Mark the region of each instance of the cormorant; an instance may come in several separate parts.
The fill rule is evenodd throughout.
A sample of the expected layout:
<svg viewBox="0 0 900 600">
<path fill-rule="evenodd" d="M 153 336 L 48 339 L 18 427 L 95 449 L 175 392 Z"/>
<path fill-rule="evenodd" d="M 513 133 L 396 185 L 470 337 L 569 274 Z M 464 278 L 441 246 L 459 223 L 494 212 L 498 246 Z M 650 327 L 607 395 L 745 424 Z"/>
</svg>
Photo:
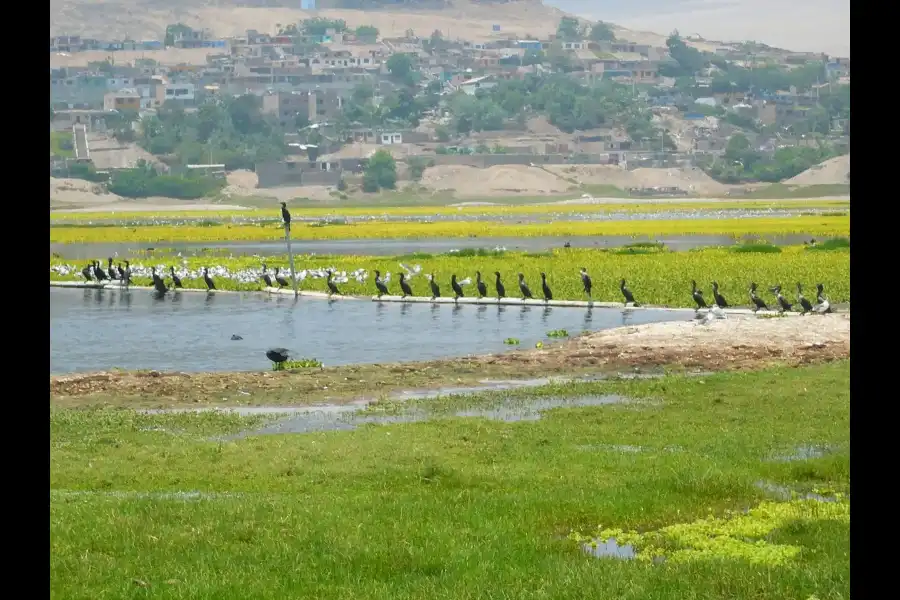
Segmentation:
<svg viewBox="0 0 900 600">
<path fill-rule="evenodd" d="M 93 268 L 93 260 L 81 271 L 82 274 L 88 282 L 92 281 L 93 277 L 92 278 Z"/>
<path fill-rule="evenodd" d="M 580 275 L 583 285 L 583 289 L 585 294 L 591 299 L 592 281 L 590 277 L 587 272 L 586 268 L 582 267 L 580 271 Z"/>
<path fill-rule="evenodd" d="M 696 281 L 692 279 L 692 295 L 693 299 L 697 305 L 697 312 L 701 308 L 708 308 L 703 296 L 702 290 L 697 289 Z"/>
<path fill-rule="evenodd" d="M 122 281 L 125 286 L 132 284 L 131 275 L 130 261 L 126 260 L 125 263 L 125 269 L 120 271 L 122 275 Z"/>
<path fill-rule="evenodd" d="M 476 286 L 479 299 L 487 295 L 487 289 L 486 285 L 482 280 L 482 276 L 480 271 L 476 271 Z"/>
<path fill-rule="evenodd" d="M 626 307 L 630 302 L 634 306 L 640 306 L 635 300 L 633 295 L 631 291 L 626 287 L 626 280 L 621 278 L 620 283 L 620 289 L 625 299 L 625 303 Z"/>
<path fill-rule="evenodd" d="M 168 290 L 164 282 L 160 276 L 156 272 L 156 267 L 151 267 L 151 275 L 153 286 L 155 289 L 155 291 L 161 295 L 165 294 Z"/>
<path fill-rule="evenodd" d="M 125 270 L 122 263 L 120 262 L 119 261 L 117 268 L 118 273 L 118 277 L 117 278 L 121 281 L 123 281 L 125 273 Z"/>
<path fill-rule="evenodd" d="M 382 295 L 388 295 L 389 291 L 387 287 L 381 279 L 379 270 L 375 270 L 375 285 L 378 291 L 378 295 L 379 299 Z"/>
<path fill-rule="evenodd" d="M 523 302 L 527 299 L 533 299 L 532 293 L 525 282 L 523 273 L 518 274 L 519 287 L 522 294 L 522 298 Z"/>
<path fill-rule="evenodd" d="M 716 305 L 720 308 L 725 308 L 729 307 L 729 306 L 725 298 L 719 292 L 719 284 L 715 281 L 713 281 L 712 284 L 714 300 Z"/>
<path fill-rule="evenodd" d="M 427 276 L 429 278 L 430 286 L 432 293 L 431 299 L 433 300 L 440 297 L 440 292 L 439 287 L 435 279 L 433 273 Z"/>
<path fill-rule="evenodd" d="M 495 284 L 497 295 L 498 301 L 505 297 L 505 288 L 502 283 L 500 278 L 501 278 L 500 271 L 495 271 L 496 280 Z"/>
<path fill-rule="evenodd" d="M 408 296 L 412 296 L 413 293 L 410 286 L 407 281 L 404 273 L 400 273 L 399 278 L 399 282 L 402 292 L 402 299 Z"/>
<path fill-rule="evenodd" d="M 108 261 L 108 269 L 107 269 L 110 280 L 119 280 L 119 275 L 116 270 L 115 266 L 113 264 L 113 258 L 109 256 Z"/>
<path fill-rule="evenodd" d="M 291 215 L 286 206 L 286 202 L 281 202 L 281 212 L 283 220 L 284 225 L 286 229 L 286 231 L 290 232 Z"/>
<path fill-rule="evenodd" d="M 812 305 L 809 300 L 805 298 L 802 292 L 802 288 L 801 283 L 798 282 L 797 285 L 798 297 L 798 301 L 802 309 L 801 314 L 805 314 L 808 312 L 812 311 Z"/>
<path fill-rule="evenodd" d="M 457 282 L 457 278 L 456 274 L 451 274 L 451 287 L 455 295 L 454 301 L 458 301 L 459 297 L 464 297 L 464 294 L 461 285 Z"/>
<path fill-rule="evenodd" d="M 99 261 L 94 260 L 94 272 L 96 277 L 98 281 L 101 281 L 109 279 L 107 275 L 103 270 L 100 265 Z"/>
<path fill-rule="evenodd" d="M 327 286 L 329 290 L 329 296 L 336 294 L 341 296 L 341 294 L 337 286 L 332 280 L 332 275 L 333 275 L 332 271 L 328 271 L 327 280 L 326 279 Z"/>
<path fill-rule="evenodd" d="M 759 309 L 770 310 L 766 304 L 762 299 L 758 297 L 756 293 L 757 285 L 755 282 L 751 282 L 749 293 L 751 301 L 754 306 L 753 312 L 757 312 Z"/>
<path fill-rule="evenodd" d="M 174 266 L 170 266 L 170 275 L 173 281 L 174 288 L 182 288 L 182 282 L 180 278 L 176 275 L 175 271 Z"/>
<path fill-rule="evenodd" d="M 824 314 L 832 312 L 829 301 L 824 294 L 824 287 L 822 283 L 816 285 L 817 291 L 817 303 L 813 309 L 819 314 Z"/>
<path fill-rule="evenodd" d="M 774 293 L 779 304 L 780 310 L 781 312 L 788 311 L 792 310 L 792 304 L 787 301 L 784 297 L 781 292 L 782 289 L 780 285 L 776 285 L 769 290 Z"/>
<path fill-rule="evenodd" d="M 261 277 L 266 286 L 270 288 L 273 287 L 272 277 L 267 273 L 267 266 L 264 262 L 262 265 L 262 273 Z"/>
<path fill-rule="evenodd" d="M 552 292 L 548 285 L 546 280 L 546 276 L 544 272 L 541 272 L 540 274 L 542 281 L 542 290 L 544 297 L 546 304 L 553 299 Z"/>
<path fill-rule="evenodd" d="M 204 273 L 203 277 L 206 284 L 208 288 L 208 291 L 215 290 L 216 288 L 214 283 L 212 279 L 209 275 L 209 271 L 208 267 L 204 267 Z"/>
<path fill-rule="evenodd" d="M 274 348 L 266 351 L 266 357 L 274 363 L 279 364 L 285 362 L 289 359 L 289 350 L 282 348 Z"/>
<path fill-rule="evenodd" d="M 286 279 L 279 275 L 280 267 L 275 267 L 275 280 L 278 285 L 280 289 L 289 285 Z"/>
<path fill-rule="evenodd" d="M 238 341 L 243 340 L 243 337 L 237 334 L 233 334 L 230 339 L 232 340 L 230 341 Z"/>
</svg>

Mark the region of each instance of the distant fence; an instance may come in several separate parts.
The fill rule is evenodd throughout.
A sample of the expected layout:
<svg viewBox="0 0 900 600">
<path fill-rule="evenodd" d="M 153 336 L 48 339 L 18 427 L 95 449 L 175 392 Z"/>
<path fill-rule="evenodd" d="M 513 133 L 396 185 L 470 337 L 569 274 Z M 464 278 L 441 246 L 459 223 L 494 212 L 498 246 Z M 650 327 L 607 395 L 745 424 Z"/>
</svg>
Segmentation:
<svg viewBox="0 0 900 600">
<path fill-rule="evenodd" d="M 592 164 L 616 164 L 618 159 L 616 154 L 484 154 L 461 155 L 453 154 L 426 156 L 436 165 L 454 165 L 469 166 L 477 168 L 485 168 L 503 165 L 537 165 Z"/>
</svg>

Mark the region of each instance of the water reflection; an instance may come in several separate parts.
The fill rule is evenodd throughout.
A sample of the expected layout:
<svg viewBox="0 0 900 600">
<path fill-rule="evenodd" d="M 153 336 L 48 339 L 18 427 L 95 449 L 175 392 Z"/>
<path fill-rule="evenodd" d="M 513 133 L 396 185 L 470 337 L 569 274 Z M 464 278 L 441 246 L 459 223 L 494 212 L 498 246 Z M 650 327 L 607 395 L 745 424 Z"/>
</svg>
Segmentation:
<svg viewBox="0 0 900 600">
<path fill-rule="evenodd" d="M 552 308 L 548 306 L 543 309 L 541 317 L 541 322 L 545 325 L 547 324 L 548 320 L 548 319 L 552 313 Z"/>
</svg>

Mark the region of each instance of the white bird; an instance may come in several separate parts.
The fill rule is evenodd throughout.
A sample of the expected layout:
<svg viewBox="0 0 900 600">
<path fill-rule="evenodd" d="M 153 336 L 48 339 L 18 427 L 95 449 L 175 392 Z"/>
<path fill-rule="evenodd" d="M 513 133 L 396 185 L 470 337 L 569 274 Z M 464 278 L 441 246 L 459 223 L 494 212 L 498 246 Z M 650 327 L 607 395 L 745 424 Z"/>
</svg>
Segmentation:
<svg viewBox="0 0 900 600">
<path fill-rule="evenodd" d="M 468 277 L 462 280 L 458 280 L 457 283 L 461 286 L 469 285 L 472 281 L 470 277 Z"/>
<path fill-rule="evenodd" d="M 422 268 L 421 265 L 416 265 L 411 268 L 403 263 L 399 263 L 399 266 L 407 272 L 406 280 L 410 279 L 421 272 Z"/>
</svg>

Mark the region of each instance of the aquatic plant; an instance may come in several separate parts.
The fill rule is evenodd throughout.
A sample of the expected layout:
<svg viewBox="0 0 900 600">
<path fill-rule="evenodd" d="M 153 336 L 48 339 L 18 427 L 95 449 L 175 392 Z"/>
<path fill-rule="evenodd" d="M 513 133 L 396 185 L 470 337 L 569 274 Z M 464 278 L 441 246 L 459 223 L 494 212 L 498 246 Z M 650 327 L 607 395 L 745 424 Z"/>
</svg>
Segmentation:
<svg viewBox="0 0 900 600">
<path fill-rule="evenodd" d="M 560 329 L 556 330 L 552 330 L 546 333 L 547 337 L 556 338 L 561 338 L 568 337 L 569 335 L 568 331 L 564 329 Z"/>
<path fill-rule="evenodd" d="M 403 271 L 402 264 L 413 270 L 420 268 L 408 278 L 415 296 L 430 296 L 427 279 L 420 274 L 434 272 L 438 281 L 446 284 L 454 272 L 460 278 L 473 277 L 478 269 L 483 275 L 497 271 L 509 277 L 521 271 L 528 281 L 539 281 L 539 272 L 546 272 L 551 278 L 555 298 L 562 300 L 586 300 L 578 269 L 586 267 L 593 281 L 592 299 L 599 302 L 623 302 L 617 282 L 624 277 L 639 303 L 691 308 L 690 282 L 693 278 L 708 294 L 709 282 L 718 280 L 721 292 L 732 306 L 746 306 L 749 302 L 747 291 L 750 281 L 759 282 L 761 297 L 775 303 L 767 288 L 778 283 L 786 286 L 799 281 L 811 289 L 821 281 L 832 303 L 849 302 L 850 254 L 848 250 L 825 252 L 805 252 L 802 246 L 784 247 L 777 261 L 761 253 L 736 253 L 720 248 L 709 248 L 690 253 L 672 252 L 649 254 L 621 255 L 609 250 L 559 249 L 538 257 L 515 252 L 489 253 L 470 256 L 448 253 L 417 261 L 387 257 L 299 255 L 294 258 L 300 291 L 325 292 L 326 270 L 332 270 L 343 294 L 372 296 L 376 293 L 372 273 L 380 269 L 392 294 L 400 294 L 396 276 Z M 281 267 L 283 276 L 291 283 L 286 257 L 237 257 L 233 258 L 175 257 L 168 259 L 142 257 L 132 262 L 134 284 L 150 285 L 150 266 L 166 272 L 173 266 L 185 287 L 205 289 L 201 268 L 208 266 L 219 290 L 262 290 L 261 265 L 266 261 L 270 274 L 277 265 Z M 86 264 L 50 259 L 50 280 L 84 281 L 80 271 Z M 492 279 L 486 276 L 489 297 L 495 293 Z M 507 294 L 517 295 L 511 280 L 507 280 Z M 466 295 L 472 295 L 474 286 L 466 286 Z"/>
<path fill-rule="evenodd" d="M 320 368 L 324 366 L 322 362 L 314 358 L 302 358 L 294 360 L 290 360 L 280 363 L 273 363 L 272 371 L 276 371 L 306 368 Z"/>
<path fill-rule="evenodd" d="M 784 217 L 660 220 L 591 221 L 565 220 L 521 224 L 489 221 L 458 221 L 410 222 L 368 221 L 317 227 L 298 223 L 292 230 L 292 237 L 297 240 L 460 238 L 465 237 L 515 237 L 625 235 L 631 236 L 648 235 L 706 234 L 711 235 L 785 234 L 802 233 L 823 237 L 849 235 L 849 217 L 794 216 Z M 284 233 L 280 223 L 274 221 L 252 224 L 226 224 L 206 227 L 195 224 L 180 226 L 98 227 L 56 226 L 50 228 L 50 243 L 181 242 L 261 241 L 283 239 Z"/>
<path fill-rule="evenodd" d="M 509 345 L 516 345 L 520 344 L 520 340 L 516 338 L 509 337 L 504 340 L 504 344 Z"/>
</svg>

